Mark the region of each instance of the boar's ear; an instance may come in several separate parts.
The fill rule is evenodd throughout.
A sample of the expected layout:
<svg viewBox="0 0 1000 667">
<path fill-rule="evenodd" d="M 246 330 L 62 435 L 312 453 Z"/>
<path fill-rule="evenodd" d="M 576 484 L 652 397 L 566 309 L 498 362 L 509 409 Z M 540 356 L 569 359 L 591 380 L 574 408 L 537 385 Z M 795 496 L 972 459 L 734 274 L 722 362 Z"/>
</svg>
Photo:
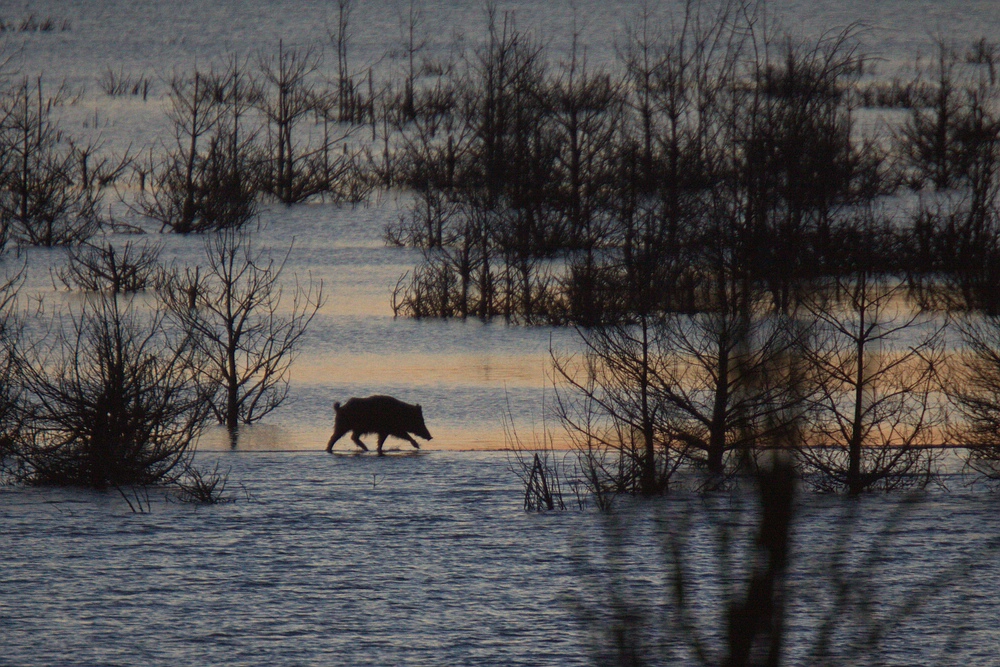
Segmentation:
<svg viewBox="0 0 1000 667">
<path fill-rule="evenodd" d="M 341 407 L 341 405 L 339 402 L 335 402 L 334 405 L 334 409 L 335 411 L 339 411 Z"/>
</svg>

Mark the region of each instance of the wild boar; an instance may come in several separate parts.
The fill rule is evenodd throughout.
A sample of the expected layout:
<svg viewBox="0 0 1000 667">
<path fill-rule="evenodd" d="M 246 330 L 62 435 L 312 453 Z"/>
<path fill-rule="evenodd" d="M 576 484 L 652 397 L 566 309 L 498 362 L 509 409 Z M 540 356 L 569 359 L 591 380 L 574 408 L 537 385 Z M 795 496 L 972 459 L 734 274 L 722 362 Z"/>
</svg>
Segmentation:
<svg viewBox="0 0 1000 667">
<path fill-rule="evenodd" d="M 368 447 L 361 441 L 360 436 L 371 433 L 378 433 L 377 452 L 381 455 L 384 442 L 389 435 L 409 441 L 413 446 L 419 449 L 419 444 L 411 437 L 410 432 L 428 441 L 433 438 L 426 428 L 420 404 L 412 405 L 389 396 L 375 395 L 364 398 L 352 398 L 342 405 L 338 402 L 334 404 L 335 416 L 335 428 L 326 448 L 327 452 L 331 452 L 334 445 L 345 433 L 352 431 L 351 439 L 364 451 L 368 451 Z"/>
</svg>

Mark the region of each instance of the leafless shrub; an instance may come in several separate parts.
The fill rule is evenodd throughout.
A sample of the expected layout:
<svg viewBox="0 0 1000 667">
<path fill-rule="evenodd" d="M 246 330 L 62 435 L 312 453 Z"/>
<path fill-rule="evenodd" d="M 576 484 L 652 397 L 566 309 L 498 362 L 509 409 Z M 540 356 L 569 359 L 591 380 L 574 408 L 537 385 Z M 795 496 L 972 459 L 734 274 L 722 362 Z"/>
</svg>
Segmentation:
<svg viewBox="0 0 1000 667">
<path fill-rule="evenodd" d="M 149 496 L 149 489 L 145 486 L 131 486 L 127 488 L 116 486 L 116 489 L 133 514 L 147 514 L 151 512 L 151 504 Z"/>
<path fill-rule="evenodd" d="M 99 194 L 101 189 L 115 184 L 127 173 L 133 162 L 133 157 L 128 149 L 121 155 L 103 153 L 103 144 L 99 140 L 85 143 L 69 140 L 71 148 L 77 167 L 77 173 L 80 187 L 85 190 L 92 190 Z"/>
<path fill-rule="evenodd" d="M 407 272 L 398 279 L 392 294 L 392 307 L 395 317 L 404 316 L 420 319 L 430 317 L 436 318 L 457 316 L 458 312 L 453 302 L 455 278 L 449 265 L 444 262 L 416 267 L 412 272 Z"/>
<path fill-rule="evenodd" d="M 84 486 L 93 488 L 143 486 L 174 479 L 189 457 L 191 447 L 209 413 L 209 392 L 197 382 L 194 351 L 189 334 L 166 327 L 163 312 L 146 313 L 126 297 L 106 292 L 93 293 L 78 313 L 71 315 L 67 323 L 57 327 L 44 351 L 40 346 L 22 369 L 26 398 L 26 424 L 18 445 L 18 455 L 25 463 L 27 481 L 38 484 Z"/>
<path fill-rule="evenodd" d="M 61 103 L 66 90 L 62 89 L 46 98 L 40 76 L 34 82 L 24 79 L 2 101 L 0 112 L 5 119 L 0 136 L 4 150 L 3 163 L 0 167 L 0 212 L 6 223 L 0 233 L 0 240 L 5 241 L 11 233 L 22 243 L 45 246 L 70 245 L 87 240 L 101 227 L 98 215 L 100 192 L 85 185 L 78 170 L 79 161 L 51 114 L 52 107 Z"/>
<path fill-rule="evenodd" d="M 159 262 L 161 247 L 144 243 L 140 245 L 128 241 L 118 250 L 110 241 L 105 245 L 84 244 L 71 250 L 69 254 L 69 263 L 65 268 L 57 269 L 55 274 L 68 289 L 80 289 L 91 292 L 108 291 L 113 294 L 139 292 L 154 286 L 160 280 L 161 268 Z"/>
<path fill-rule="evenodd" d="M 203 472 L 192 464 L 187 467 L 182 475 L 175 480 L 174 484 L 178 489 L 180 499 L 185 502 L 201 504 L 215 504 L 232 502 L 233 498 L 225 494 L 229 471 L 220 472 L 218 462 L 212 472 Z"/>
<path fill-rule="evenodd" d="M 524 506 L 527 511 L 547 509 L 566 509 L 563 501 L 558 476 L 552 473 L 553 469 L 550 463 L 535 452 L 532 456 L 532 463 L 530 468 L 521 468 L 526 474 L 523 480 L 525 487 L 525 493 Z"/>
<path fill-rule="evenodd" d="M 509 403 L 503 415 L 503 425 L 505 442 L 510 453 L 508 460 L 510 469 L 521 481 L 525 491 L 524 502 L 524 511 L 564 510 L 566 507 L 562 492 L 563 479 L 557 453 L 552 446 L 550 433 L 544 432 L 541 436 L 544 440 L 532 446 L 522 441 L 517 429 Z M 578 498 L 582 507 L 584 499 Z"/>
</svg>

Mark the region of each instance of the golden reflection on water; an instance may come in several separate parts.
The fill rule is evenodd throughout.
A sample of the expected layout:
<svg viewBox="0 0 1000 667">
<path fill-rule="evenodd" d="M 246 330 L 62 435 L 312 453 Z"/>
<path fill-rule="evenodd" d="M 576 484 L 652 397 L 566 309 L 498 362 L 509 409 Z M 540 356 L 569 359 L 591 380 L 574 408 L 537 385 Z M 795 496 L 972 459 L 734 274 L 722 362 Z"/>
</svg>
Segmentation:
<svg viewBox="0 0 1000 667">
<path fill-rule="evenodd" d="M 291 368 L 291 383 L 298 387 L 311 386 L 330 396 L 325 413 L 306 423 L 285 423 L 281 426 L 259 425 L 240 428 L 235 448 L 225 428 L 211 427 L 199 438 L 199 451 L 283 451 L 324 450 L 333 429 L 333 400 L 346 400 L 347 395 L 336 395 L 335 386 L 364 386 L 357 394 L 394 393 L 390 387 L 400 386 L 482 389 L 502 395 L 506 389 L 543 389 L 550 386 L 548 354 L 494 354 L 490 353 L 430 354 L 415 353 L 326 355 L 304 351 Z M 505 434 L 502 422 L 504 407 L 501 400 L 485 414 L 479 413 L 457 423 L 435 421 L 432 409 L 428 415 L 428 426 L 434 437 L 430 442 L 419 441 L 423 450 L 501 450 L 514 445 Z M 542 437 L 543 426 L 529 423 L 529 417 L 522 416 L 518 424 L 520 444 L 526 447 L 540 448 L 543 442 L 553 442 L 560 447 L 558 434 Z M 412 446 L 405 441 L 389 438 L 385 445 L 387 451 L 412 451 Z M 335 451 L 352 452 L 357 448 L 346 435 L 336 444 Z M 373 451 L 378 437 L 370 435 L 362 438 Z M 548 424 L 549 429 L 560 431 L 557 424 Z"/>
<path fill-rule="evenodd" d="M 293 382 L 316 385 L 365 383 L 372 386 L 397 384 L 401 382 L 416 386 L 450 385 L 500 387 L 521 387 L 538 388 L 547 385 L 548 354 L 498 355 L 482 353 L 428 355 L 416 353 L 377 355 L 372 354 L 324 356 L 304 353 L 293 367 Z"/>
<path fill-rule="evenodd" d="M 197 451 L 295 451 L 324 450 L 332 431 L 332 413 L 329 430 L 288 428 L 269 425 L 244 426 L 239 430 L 235 448 L 225 427 L 213 427 L 206 430 L 197 442 Z M 509 449 L 512 445 L 506 439 L 500 426 L 487 423 L 458 427 L 438 426 L 432 427 L 433 441 L 421 443 L 421 451 L 460 451 Z M 539 429 L 529 429 L 519 434 L 522 446 L 526 448 L 541 448 L 543 440 Z M 384 450 L 391 453 L 416 451 L 409 443 L 389 437 L 384 446 Z M 359 451 L 349 437 L 345 435 L 335 446 L 335 453 L 353 453 Z M 570 445 L 557 435 L 546 440 L 552 446 L 565 449 Z M 377 438 L 373 435 L 361 438 L 374 454 Z"/>
</svg>

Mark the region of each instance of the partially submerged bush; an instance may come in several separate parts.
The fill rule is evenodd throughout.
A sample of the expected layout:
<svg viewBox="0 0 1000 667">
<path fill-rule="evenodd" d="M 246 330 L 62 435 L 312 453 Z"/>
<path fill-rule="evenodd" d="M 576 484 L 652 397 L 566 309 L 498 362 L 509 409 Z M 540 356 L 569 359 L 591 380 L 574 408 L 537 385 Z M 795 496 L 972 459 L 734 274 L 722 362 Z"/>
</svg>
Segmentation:
<svg viewBox="0 0 1000 667">
<path fill-rule="evenodd" d="M 91 187 L 82 176 L 79 156 L 52 116 L 52 108 L 62 103 L 66 91 L 62 88 L 52 95 L 46 95 L 40 77 L 33 82 L 25 79 L 0 100 L 0 114 L 5 119 L 0 131 L 0 151 L 5 156 L 0 171 L 0 218 L 3 222 L 0 238 L 0 248 L 11 234 L 21 243 L 48 247 L 75 244 L 86 240 L 100 229 L 100 192 Z"/>
<path fill-rule="evenodd" d="M 91 292 L 108 291 L 113 294 L 138 292 L 153 286 L 161 272 L 159 262 L 160 246 L 145 244 L 140 245 L 127 242 L 119 249 L 110 243 L 101 246 L 88 244 L 70 250 L 68 266 L 57 271 L 56 275 L 67 288 L 76 288 Z"/>
<path fill-rule="evenodd" d="M 221 473 L 217 463 L 211 472 L 204 472 L 190 465 L 185 471 L 175 482 L 181 501 L 202 504 L 215 504 L 233 501 L 230 496 L 225 495 L 225 491 L 228 480 L 228 471 Z"/>
<path fill-rule="evenodd" d="M 98 78 L 98 84 L 105 94 L 112 97 L 127 96 L 141 96 L 144 101 L 148 98 L 150 79 L 144 74 L 139 75 L 127 74 L 122 66 L 116 71 L 109 67 Z"/>
<path fill-rule="evenodd" d="M 165 328 L 162 313 L 145 314 L 127 298 L 99 291 L 56 332 L 56 338 L 46 357 L 38 353 L 23 366 L 23 380 L 27 396 L 24 434 L 18 448 L 27 481 L 40 484 L 67 485 L 100 488 L 150 484 L 174 479 L 189 458 L 192 445 L 208 415 L 207 392 L 198 383 L 194 373 L 195 357 L 188 335 Z"/>
</svg>

